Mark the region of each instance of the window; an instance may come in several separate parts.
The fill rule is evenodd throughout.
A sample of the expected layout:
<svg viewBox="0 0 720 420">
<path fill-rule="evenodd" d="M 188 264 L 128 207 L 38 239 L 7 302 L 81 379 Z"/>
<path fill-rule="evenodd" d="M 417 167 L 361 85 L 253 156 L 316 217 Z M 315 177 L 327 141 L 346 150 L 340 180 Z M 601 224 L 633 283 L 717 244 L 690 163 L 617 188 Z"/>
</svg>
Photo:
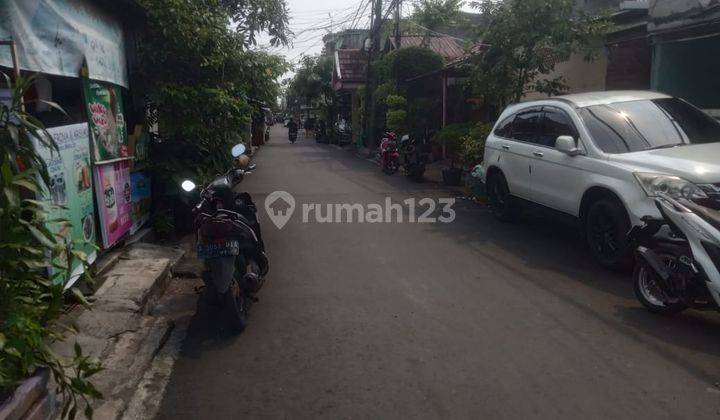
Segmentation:
<svg viewBox="0 0 720 420">
<path fill-rule="evenodd" d="M 543 110 L 545 111 L 544 115 L 543 132 L 539 143 L 545 146 L 551 147 L 555 147 L 555 142 L 559 136 L 570 136 L 577 140 L 578 136 L 574 126 L 567 115 L 561 110 L 550 107 L 545 107 Z"/>
<path fill-rule="evenodd" d="M 524 111 L 516 116 L 512 126 L 512 138 L 520 141 L 536 143 L 542 129 L 541 123 L 542 119 L 542 111 L 538 108 Z"/>
<path fill-rule="evenodd" d="M 720 124 L 703 112 L 683 101 L 675 98 L 652 99 L 593 106 L 582 109 L 580 113 L 595 143 L 606 153 L 623 153 L 701 143 L 720 142 Z"/>
<path fill-rule="evenodd" d="M 514 117 L 515 116 L 511 116 L 504 119 L 497 127 L 493 133 L 497 136 L 506 138 L 510 138 L 511 134 L 512 124 Z"/>
</svg>

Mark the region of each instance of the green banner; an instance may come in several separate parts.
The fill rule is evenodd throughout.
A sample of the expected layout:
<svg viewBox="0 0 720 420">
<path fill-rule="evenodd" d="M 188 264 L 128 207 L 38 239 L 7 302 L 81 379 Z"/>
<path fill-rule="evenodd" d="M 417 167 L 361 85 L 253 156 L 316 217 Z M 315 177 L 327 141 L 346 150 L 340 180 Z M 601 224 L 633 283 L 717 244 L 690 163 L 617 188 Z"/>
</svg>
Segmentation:
<svg viewBox="0 0 720 420">
<path fill-rule="evenodd" d="M 105 161 L 128 157 L 127 130 L 123 111 L 122 92 L 118 87 L 105 83 L 83 79 L 83 89 L 93 145 L 94 155 L 94 161 L 97 163 Z"/>
<path fill-rule="evenodd" d="M 79 241 L 85 243 L 77 248 L 89 255 L 89 262 L 94 261 L 96 252 L 93 246 L 96 240 L 95 217 L 93 198 L 93 186 L 90 156 L 88 124 L 84 123 L 52 128 L 47 130 L 58 146 L 59 152 L 51 150 L 36 143 L 37 152 L 47 164 L 49 176 L 49 183 L 42 199 L 57 206 L 49 215 L 50 219 L 65 219 L 70 221 L 72 228 L 61 227 L 56 224 L 49 224 L 49 229 L 72 241 Z M 79 261 L 75 262 L 71 279 L 66 279 L 66 287 L 70 287 L 75 282 L 82 272 L 82 267 Z"/>
</svg>

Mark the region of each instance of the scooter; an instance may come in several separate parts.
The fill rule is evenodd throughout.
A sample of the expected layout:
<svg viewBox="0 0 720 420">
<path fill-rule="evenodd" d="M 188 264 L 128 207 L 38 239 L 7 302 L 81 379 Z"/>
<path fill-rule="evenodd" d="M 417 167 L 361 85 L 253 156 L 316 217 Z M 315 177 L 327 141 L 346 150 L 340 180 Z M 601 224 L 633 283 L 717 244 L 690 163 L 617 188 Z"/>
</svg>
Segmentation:
<svg viewBox="0 0 720 420">
<path fill-rule="evenodd" d="M 428 158 L 428 154 L 425 150 L 425 145 L 422 143 L 418 144 L 415 139 L 411 139 L 409 135 L 405 135 L 401 138 L 399 148 L 401 159 L 401 163 L 407 176 L 416 182 L 422 182 L 424 178 L 424 175 Z"/>
<path fill-rule="evenodd" d="M 211 305 L 220 307 L 231 327 L 239 333 L 246 328 L 248 311 L 252 303 L 256 300 L 255 296 L 263 286 L 265 277 L 269 269 L 269 263 L 264 250 L 264 245 L 256 215 L 257 209 L 249 194 L 233 191 L 250 172 L 240 168 L 233 168 L 225 174 L 218 177 L 201 190 L 199 203 L 192 210 L 197 239 L 197 256 L 204 261 L 205 269 L 202 276 L 205 285 L 202 299 Z M 187 192 L 195 191 L 196 185 L 190 180 L 184 180 L 180 186 Z M 231 152 L 236 159 L 245 152 L 244 145 L 236 145 Z"/>
<path fill-rule="evenodd" d="M 294 144 L 296 142 L 298 135 L 298 131 L 289 131 L 289 141 Z"/>
<path fill-rule="evenodd" d="M 384 173 L 388 175 L 392 175 L 396 173 L 400 166 L 399 155 L 396 139 L 396 134 L 392 132 L 385 132 L 378 149 L 377 160 Z"/>
<path fill-rule="evenodd" d="M 636 265 L 633 275 L 634 288 L 637 299 L 650 311 L 662 314 L 676 314 L 688 308 L 703 310 L 720 310 L 720 211 L 705 207 L 683 198 L 674 198 L 664 194 L 654 199 L 663 219 L 655 219 L 648 217 L 643 218 L 644 224 L 630 230 L 630 238 L 640 244 L 636 251 Z M 669 234 L 660 229 L 666 224 L 669 228 Z"/>
</svg>

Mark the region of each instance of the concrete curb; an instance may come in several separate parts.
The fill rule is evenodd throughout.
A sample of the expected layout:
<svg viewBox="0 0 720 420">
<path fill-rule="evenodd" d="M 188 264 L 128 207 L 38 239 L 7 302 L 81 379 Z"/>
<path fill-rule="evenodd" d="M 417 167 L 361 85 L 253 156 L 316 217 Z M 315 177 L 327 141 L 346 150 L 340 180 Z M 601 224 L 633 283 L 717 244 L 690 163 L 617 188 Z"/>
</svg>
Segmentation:
<svg viewBox="0 0 720 420">
<path fill-rule="evenodd" d="M 93 377 L 92 381 L 104 396 L 104 400 L 93 402 L 96 418 L 109 419 L 119 418 L 125 409 L 135 389 L 155 356 L 165 343 L 173 329 L 174 323 L 161 316 L 156 317 L 149 315 L 165 291 L 172 277 L 172 269 L 180 260 L 184 253 L 182 249 L 142 243 L 137 243 L 124 250 L 110 268 L 105 269 L 102 275 L 102 285 L 91 298 L 91 311 L 78 306 L 60 321 L 77 326 L 79 333 L 52 347 L 59 355 L 70 356 L 75 342 L 79 343 L 87 355 L 102 361 L 104 369 Z"/>
</svg>

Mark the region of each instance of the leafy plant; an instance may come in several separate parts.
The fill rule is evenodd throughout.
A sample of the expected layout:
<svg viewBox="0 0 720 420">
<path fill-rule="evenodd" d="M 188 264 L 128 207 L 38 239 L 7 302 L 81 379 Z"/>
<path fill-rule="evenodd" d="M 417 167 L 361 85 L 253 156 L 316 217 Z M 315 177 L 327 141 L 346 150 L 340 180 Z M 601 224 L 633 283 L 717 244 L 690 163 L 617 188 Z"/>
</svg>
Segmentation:
<svg viewBox="0 0 720 420">
<path fill-rule="evenodd" d="M 565 79 L 561 76 L 550 79 L 548 75 L 554 70 L 557 63 L 567 60 L 574 53 L 584 53 L 587 59 L 593 59 L 592 40 L 606 32 L 610 25 L 606 16 L 591 16 L 576 8 L 577 0 L 482 0 L 471 3 L 490 24 L 479 32 L 477 37 L 490 46 L 489 51 L 476 53 L 473 58 L 471 72 L 476 93 L 483 97 L 487 103 L 501 109 L 511 102 L 519 102 L 526 93 L 534 91 L 550 94 L 556 94 L 566 89 Z"/>
<path fill-rule="evenodd" d="M 482 162 L 484 157 L 484 150 L 486 139 L 492 129 L 493 124 L 485 123 L 479 123 L 472 127 L 467 134 L 462 137 L 460 141 L 460 160 L 464 166 L 471 167 Z"/>
<path fill-rule="evenodd" d="M 79 345 L 75 344 L 73 357 L 68 360 L 55 354 L 49 346 L 54 342 L 65 339 L 63 334 L 71 329 L 57 322 L 64 308 L 64 280 L 70 277 L 74 261 L 79 260 L 86 265 L 88 256 L 76 248 L 74 243 L 48 228 L 50 221 L 57 227 L 69 226 L 68 220 L 49 220 L 49 212 L 53 207 L 45 202 L 29 198 L 34 195 L 41 196 L 48 179 L 47 167 L 35 150 L 35 142 L 56 152 L 57 146 L 44 128 L 41 122 L 23 110 L 22 99 L 34 78 L 18 78 L 13 82 L 5 75 L 5 81 L 12 94 L 10 104 L 0 103 L 0 237 L 0 394 L 9 395 L 20 381 L 30 376 L 39 368 L 49 368 L 63 402 L 62 416 L 74 418 L 83 403 L 86 417 L 92 417 L 91 399 L 102 397 L 89 378 L 100 370 L 100 365 L 83 354 Z M 86 305 L 83 295 L 76 289 L 72 289 L 73 295 Z M 58 109 L 57 104 L 47 103 Z"/>
<path fill-rule="evenodd" d="M 287 64 L 281 57 L 264 52 L 247 50 L 255 41 L 255 33 L 262 31 L 269 32 L 273 43 L 287 43 L 287 12 L 284 0 L 253 0 L 246 2 L 235 0 L 138 0 L 147 12 L 146 32 L 139 47 L 140 56 L 141 86 L 157 109 L 160 138 L 153 145 L 152 153 L 163 157 L 151 168 L 160 187 L 171 193 L 179 177 L 190 176 L 198 183 L 207 181 L 216 174 L 227 170 L 231 164 L 230 148 L 235 144 L 249 141 L 252 112 L 251 99 L 273 104 L 280 90 L 277 78 L 287 70 Z"/>
</svg>

